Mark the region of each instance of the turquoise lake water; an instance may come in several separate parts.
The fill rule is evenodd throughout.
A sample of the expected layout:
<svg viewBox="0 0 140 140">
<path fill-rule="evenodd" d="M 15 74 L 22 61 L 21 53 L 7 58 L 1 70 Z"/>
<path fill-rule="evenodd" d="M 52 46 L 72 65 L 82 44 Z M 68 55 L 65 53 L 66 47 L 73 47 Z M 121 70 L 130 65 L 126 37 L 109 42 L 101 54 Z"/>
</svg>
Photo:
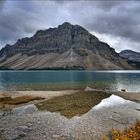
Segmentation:
<svg viewBox="0 0 140 140">
<path fill-rule="evenodd" d="M 99 88 L 105 89 L 105 88 L 113 90 L 118 90 L 125 89 L 128 91 L 140 92 L 140 71 L 73 71 L 64 70 L 62 71 L 52 70 L 54 71 L 0 71 L 0 90 L 3 91 L 9 91 L 14 90 L 12 91 L 19 90 L 49 90 L 68 89 L 72 89 L 85 88 L 86 86 L 90 86 L 94 88 Z"/>
</svg>

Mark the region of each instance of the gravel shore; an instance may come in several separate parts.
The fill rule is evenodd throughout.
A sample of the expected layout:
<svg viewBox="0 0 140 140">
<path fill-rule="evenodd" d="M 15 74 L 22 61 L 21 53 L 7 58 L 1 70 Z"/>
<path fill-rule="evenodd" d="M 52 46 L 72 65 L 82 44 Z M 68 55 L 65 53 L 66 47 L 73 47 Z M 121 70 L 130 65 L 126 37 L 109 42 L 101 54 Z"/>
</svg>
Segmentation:
<svg viewBox="0 0 140 140">
<path fill-rule="evenodd" d="M 58 113 L 53 113 L 46 111 L 43 112 L 38 110 L 34 104 L 25 105 L 23 106 L 17 107 L 10 111 L 5 113 L 4 112 L 0 112 L 0 131 L 1 139 L 12 140 L 101 140 L 103 136 L 108 134 L 109 130 L 112 128 L 120 129 L 124 129 L 134 123 L 135 123 L 136 120 L 140 118 L 140 104 L 135 102 L 129 102 L 122 105 L 121 104 L 116 106 L 104 107 L 97 109 L 94 107 L 88 112 L 80 117 L 76 116 L 70 119 L 65 118 L 67 117 L 62 116 Z"/>
</svg>

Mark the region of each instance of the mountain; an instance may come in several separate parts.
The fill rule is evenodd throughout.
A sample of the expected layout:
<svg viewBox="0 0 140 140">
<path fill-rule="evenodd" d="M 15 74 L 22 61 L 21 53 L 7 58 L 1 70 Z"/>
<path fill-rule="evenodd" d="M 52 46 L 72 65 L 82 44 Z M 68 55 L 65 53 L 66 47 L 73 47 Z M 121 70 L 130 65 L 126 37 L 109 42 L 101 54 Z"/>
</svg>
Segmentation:
<svg viewBox="0 0 140 140">
<path fill-rule="evenodd" d="M 131 61 L 136 62 L 140 62 L 140 53 L 138 52 L 137 52 L 130 50 L 124 50 L 119 53 L 119 54 L 121 57 L 129 59 Z"/>
<path fill-rule="evenodd" d="M 13 45 L 7 45 L 1 49 L 0 54 L 0 68 L 3 69 L 80 69 L 95 70 L 130 69 L 136 69 L 130 64 L 128 64 L 127 60 L 120 57 L 118 53 L 106 43 L 102 42 L 96 37 L 88 32 L 87 30 L 82 27 L 78 25 L 72 25 L 66 22 L 56 28 L 50 28 L 46 30 L 40 30 L 35 33 L 31 38 L 24 38 L 20 39 Z"/>
<path fill-rule="evenodd" d="M 138 52 L 137 52 L 130 50 L 124 50 L 119 53 L 120 57 L 125 58 L 129 60 L 128 63 L 134 66 L 134 67 L 138 67 L 136 68 L 140 69 L 140 53 Z"/>
</svg>

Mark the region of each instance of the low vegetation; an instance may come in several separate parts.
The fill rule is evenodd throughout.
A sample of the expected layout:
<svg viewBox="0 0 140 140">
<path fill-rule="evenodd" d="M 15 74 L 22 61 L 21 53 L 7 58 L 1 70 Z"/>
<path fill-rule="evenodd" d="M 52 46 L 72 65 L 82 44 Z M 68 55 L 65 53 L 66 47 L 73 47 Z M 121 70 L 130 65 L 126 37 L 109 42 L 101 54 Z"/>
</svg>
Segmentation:
<svg viewBox="0 0 140 140">
<path fill-rule="evenodd" d="M 80 92 L 79 92 L 69 95 L 62 96 L 53 98 L 49 100 L 41 102 L 41 103 L 36 104 L 39 110 L 47 110 L 51 112 L 58 112 L 62 115 L 67 117 L 70 118 L 77 115 L 81 115 L 87 112 L 94 106 L 101 102 L 101 100 L 110 96 L 111 95 L 106 93 L 100 92 L 96 92 L 96 93 L 92 91 L 93 92 L 86 92 L 82 91 Z"/>
<path fill-rule="evenodd" d="M 140 140 L 140 121 L 137 121 L 134 126 L 131 127 L 123 131 L 119 130 L 113 130 L 115 129 L 111 130 L 110 135 L 112 136 L 108 137 L 104 137 L 103 140 Z"/>
</svg>

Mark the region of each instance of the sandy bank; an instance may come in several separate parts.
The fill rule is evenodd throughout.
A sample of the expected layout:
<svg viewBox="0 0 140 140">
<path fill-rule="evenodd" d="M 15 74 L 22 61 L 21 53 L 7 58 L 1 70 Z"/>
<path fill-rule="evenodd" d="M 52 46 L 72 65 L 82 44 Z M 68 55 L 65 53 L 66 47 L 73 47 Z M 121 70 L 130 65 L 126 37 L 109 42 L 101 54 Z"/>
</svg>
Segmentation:
<svg viewBox="0 0 140 140">
<path fill-rule="evenodd" d="M 77 92 L 77 90 L 64 90 L 60 91 L 17 91 L 19 92 L 13 95 L 14 97 L 18 96 L 29 95 L 35 97 L 39 96 L 40 97 L 47 99 L 48 99 L 59 96 L 67 95 L 72 94 Z"/>
<path fill-rule="evenodd" d="M 60 96 L 71 94 L 77 92 L 77 90 L 69 90 L 55 91 L 34 91 L 30 90 L 32 91 L 19 91 L 7 93 L 0 93 L 0 97 L 5 96 L 12 96 L 10 97 L 14 98 L 22 96 L 26 96 L 29 95 L 35 97 L 40 97 L 48 99 L 55 97 Z"/>
<path fill-rule="evenodd" d="M 78 92 L 80 90 L 68 90 L 52 91 L 35 91 L 32 90 L 28 91 L 19 91 L 7 93 L 0 92 L 0 98 L 4 96 L 12 96 L 10 97 L 14 98 L 22 96 L 27 96 L 40 97 L 47 99 L 51 99 L 51 98 L 59 96 L 68 95 Z M 113 94 L 120 96 L 126 99 L 138 102 L 140 102 L 140 92 L 137 93 L 133 92 L 124 92 L 112 91 L 102 90 L 92 89 L 90 90 L 86 90 L 89 91 L 98 92 L 102 92 L 106 93 Z"/>
</svg>

